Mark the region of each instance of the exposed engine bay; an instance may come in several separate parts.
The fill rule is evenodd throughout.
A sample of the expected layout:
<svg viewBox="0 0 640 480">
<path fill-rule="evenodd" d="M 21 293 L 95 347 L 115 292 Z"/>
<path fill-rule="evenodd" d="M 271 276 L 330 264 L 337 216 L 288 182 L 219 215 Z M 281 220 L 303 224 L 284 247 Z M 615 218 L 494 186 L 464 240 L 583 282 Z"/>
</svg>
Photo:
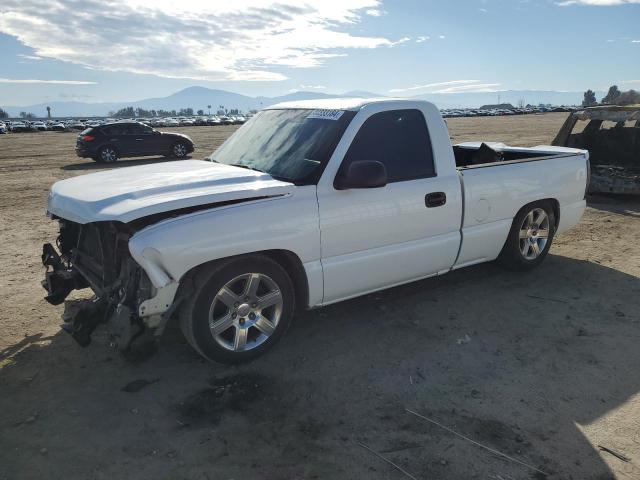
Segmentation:
<svg viewBox="0 0 640 480">
<path fill-rule="evenodd" d="M 141 303 L 153 296 L 154 290 L 145 272 L 131 257 L 128 247 L 129 238 L 135 232 L 131 226 L 118 222 L 101 222 L 81 224 L 59 219 L 60 231 L 57 241 L 58 251 L 51 243 L 43 246 L 42 262 L 47 268 L 46 277 L 42 284 L 49 294 L 44 298 L 53 305 L 60 305 L 74 289 L 90 288 L 95 293 L 92 299 L 69 301 L 65 304 L 64 323 L 63 328 L 82 346 L 90 345 L 92 333 L 98 325 L 106 323 L 111 344 L 121 350 L 126 350 L 134 340 L 146 331 L 145 325 L 137 313 Z"/>
</svg>

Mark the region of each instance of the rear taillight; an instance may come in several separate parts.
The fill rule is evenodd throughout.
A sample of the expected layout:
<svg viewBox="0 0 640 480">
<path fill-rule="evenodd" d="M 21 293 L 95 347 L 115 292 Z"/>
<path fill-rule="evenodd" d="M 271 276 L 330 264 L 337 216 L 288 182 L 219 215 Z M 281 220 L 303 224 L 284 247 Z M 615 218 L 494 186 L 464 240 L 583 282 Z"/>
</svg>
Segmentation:
<svg viewBox="0 0 640 480">
<path fill-rule="evenodd" d="M 587 153 L 586 168 L 587 172 L 586 179 L 586 185 L 585 189 L 584 198 L 586 201 L 591 179 L 591 174 L 590 161 Z"/>
<path fill-rule="evenodd" d="M 81 139 L 86 142 L 89 142 L 94 140 L 95 138 L 94 136 L 88 135 L 84 135 L 86 136 L 82 136 Z"/>
</svg>

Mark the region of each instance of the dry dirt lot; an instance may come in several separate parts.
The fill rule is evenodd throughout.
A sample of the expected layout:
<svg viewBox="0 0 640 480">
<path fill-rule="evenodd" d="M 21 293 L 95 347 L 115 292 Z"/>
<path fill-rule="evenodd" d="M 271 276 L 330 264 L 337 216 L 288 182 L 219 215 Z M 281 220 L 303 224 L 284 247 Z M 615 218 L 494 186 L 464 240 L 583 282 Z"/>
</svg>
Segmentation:
<svg viewBox="0 0 640 480">
<path fill-rule="evenodd" d="M 253 363 L 233 368 L 205 363 L 191 351 L 176 328 L 168 329 L 156 356 L 133 363 L 109 348 L 100 334 L 89 349 L 81 349 L 59 328 L 61 308 L 45 304 L 40 284 L 43 270 L 39 263 L 41 244 L 54 238 L 57 226 L 43 216 L 47 189 L 56 180 L 105 168 L 73 156 L 74 133 L 51 133 L 0 135 L 1 300 L 0 317 L 0 479 L 355 479 L 401 479 L 406 477 L 360 445 L 374 449 L 419 479 L 511 479 L 544 478 L 541 474 L 499 457 L 405 411 L 410 408 L 477 441 L 551 474 L 549 479 L 640 479 L 640 256 L 636 240 L 640 237 L 640 203 L 637 199 L 595 198 L 578 228 L 557 238 L 545 264 L 528 274 L 506 272 L 490 263 L 298 315 L 287 335 L 273 351 Z M 549 142 L 565 118 L 562 113 L 538 116 L 448 120 L 455 141 L 486 139 L 527 146 Z M 198 146 L 195 159 L 211 152 L 234 127 L 196 127 L 179 130 L 192 136 Z M 628 463 L 598 448 L 599 444 L 624 455 Z M 120 161 L 115 168 L 162 160 Z"/>
</svg>

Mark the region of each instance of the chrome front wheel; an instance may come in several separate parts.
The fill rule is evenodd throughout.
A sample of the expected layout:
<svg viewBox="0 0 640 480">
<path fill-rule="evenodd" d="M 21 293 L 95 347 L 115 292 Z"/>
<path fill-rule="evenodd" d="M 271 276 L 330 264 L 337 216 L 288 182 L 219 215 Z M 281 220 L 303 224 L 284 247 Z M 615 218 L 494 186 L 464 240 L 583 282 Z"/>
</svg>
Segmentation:
<svg viewBox="0 0 640 480">
<path fill-rule="evenodd" d="M 222 347 L 235 352 L 251 350 L 261 345 L 273 334 L 279 323 L 283 309 L 283 298 L 280 289 L 273 279 L 263 273 L 248 273 L 239 276 L 226 283 L 216 294 L 209 310 L 209 327 L 216 342 Z"/>
<path fill-rule="evenodd" d="M 187 341 L 201 354 L 209 360 L 230 364 L 245 362 L 261 355 L 274 345 L 284 335 L 294 314 L 296 302 L 295 290 L 291 277 L 281 264 L 266 255 L 253 254 L 204 265 L 191 272 L 181 288 L 188 289 L 180 311 L 180 325 Z"/>
</svg>

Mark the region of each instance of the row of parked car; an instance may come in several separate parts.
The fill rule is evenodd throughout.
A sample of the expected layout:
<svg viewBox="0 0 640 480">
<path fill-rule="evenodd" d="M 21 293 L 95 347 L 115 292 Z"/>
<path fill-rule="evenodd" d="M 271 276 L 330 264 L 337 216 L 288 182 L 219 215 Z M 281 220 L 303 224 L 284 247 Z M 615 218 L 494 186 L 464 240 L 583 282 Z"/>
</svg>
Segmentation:
<svg viewBox="0 0 640 480">
<path fill-rule="evenodd" d="M 444 118 L 465 117 L 498 116 L 519 115 L 545 113 L 550 112 L 573 112 L 578 110 L 580 108 L 573 106 L 539 106 L 535 107 L 511 108 L 494 108 L 472 109 L 442 109 L 441 113 Z"/>
<path fill-rule="evenodd" d="M 67 131 L 71 130 L 82 131 L 87 128 L 96 127 L 116 122 L 139 122 L 154 127 L 208 126 L 221 125 L 236 125 L 245 123 L 252 115 L 216 115 L 187 117 L 183 116 L 173 117 L 134 118 L 122 119 L 107 118 L 103 119 L 72 119 L 40 121 L 41 120 L 31 121 L 23 120 L 0 122 L 0 134 L 10 132 L 55 131 Z M 442 109 L 441 113 L 444 118 L 519 115 L 552 112 L 575 112 L 579 107 L 569 106 L 536 106 L 538 107 L 474 109 Z"/>
<path fill-rule="evenodd" d="M 175 117 L 177 118 L 164 117 L 128 119 L 128 121 L 138 121 L 154 127 L 166 127 L 189 126 L 224 125 L 234 125 L 246 123 L 248 116 L 240 115 L 224 115 L 220 116 L 216 115 L 211 116 L 185 117 Z"/>
<path fill-rule="evenodd" d="M 128 119 L 115 119 L 111 118 L 101 119 L 81 119 L 49 120 L 45 121 L 39 120 L 15 120 L 4 122 L 0 122 L 0 134 L 11 132 L 58 131 L 82 131 L 88 128 L 96 127 L 117 122 L 139 122 L 154 127 L 208 126 L 219 125 L 236 125 L 245 123 L 249 116 L 239 115 L 213 115 L 211 116 L 185 117 L 163 117 Z"/>
<path fill-rule="evenodd" d="M 41 131 L 54 130 L 63 131 L 67 129 L 64 123 L 57 121 L 23 121 L 14 121 L 0 122 L 0 134 L 11 132 L 24 132 Z"/>
</svg>

